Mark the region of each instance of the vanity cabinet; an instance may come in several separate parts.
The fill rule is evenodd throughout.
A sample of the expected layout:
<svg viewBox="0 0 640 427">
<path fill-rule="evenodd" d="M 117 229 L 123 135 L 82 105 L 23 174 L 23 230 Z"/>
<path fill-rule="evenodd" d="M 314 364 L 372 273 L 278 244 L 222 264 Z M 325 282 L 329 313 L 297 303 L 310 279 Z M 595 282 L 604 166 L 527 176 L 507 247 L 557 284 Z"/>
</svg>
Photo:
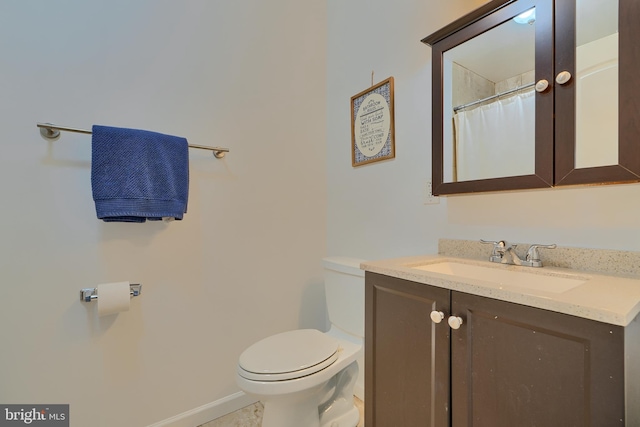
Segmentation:
<svg viewBox="0 0 640 427">
<path fill-rule="evenodd" d="M 432 47 L 432 169 L 433 191 L 436 195 L 549 187 L 568 185 L 630 182 L 640 181 L 640 81 L 637 74 L 640 63 L 640 28 L 640 2 L 631 0 L 493 0 L 421 40 Z"/>
<path fill-rule="evenodd" d="M 636 321 L 626 328 L 577 317 L 432 286 L 366 271 L 365 340 L 365 422 L 368 427 L 435 427 L 556 426 L 626 426 L 639 420 L 625 420 L 625 387 L 637 387 L 625 383 L 625 357 L 632 362 L 624 339 L 637 341 L 640 336 L 640 323 Z M 451 316 L 462 318 L 462 325 L 457 329 L 451 328 L 446 320 Z M 445 317 L 439 324 L 430 319 L 433 311 L 443 313 Z"/>
<path fill-rule="evenodd" d="M 435 327 L 430 318 L 431 311 L 438 309 L 448 314 L 450 301 L 448 290 L 365 272 L 365 422 L 367 427 L 388 427 L 449 426 L 450 360 L 449 347 L 450 331 L 448 327 Z"/>
</svg>

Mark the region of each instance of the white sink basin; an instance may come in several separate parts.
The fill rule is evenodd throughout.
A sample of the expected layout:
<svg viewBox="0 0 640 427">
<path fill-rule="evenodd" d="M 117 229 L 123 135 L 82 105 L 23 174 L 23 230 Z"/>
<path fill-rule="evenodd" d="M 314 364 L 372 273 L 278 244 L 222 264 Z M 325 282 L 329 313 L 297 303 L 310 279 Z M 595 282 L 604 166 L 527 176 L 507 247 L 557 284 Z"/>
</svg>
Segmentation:
<svg viewBox="0 0 640 427">
<path fill-rule="evenodd" d="M 464 278 L 492 282 L 499 287 L 510 287 L 523 288 L 553 293 L 562 293 L 584 284 L 588 280 L 578 276 L 566 275 L 552 275 L 531 273 L 506 269 L 506 266 L 496 264 L 496 267 L 488 267 L 452 261 L 444 261 L 431 264 L 417 266 L 413 266 L 412 268 L 425 271 Z"/>
</svg>

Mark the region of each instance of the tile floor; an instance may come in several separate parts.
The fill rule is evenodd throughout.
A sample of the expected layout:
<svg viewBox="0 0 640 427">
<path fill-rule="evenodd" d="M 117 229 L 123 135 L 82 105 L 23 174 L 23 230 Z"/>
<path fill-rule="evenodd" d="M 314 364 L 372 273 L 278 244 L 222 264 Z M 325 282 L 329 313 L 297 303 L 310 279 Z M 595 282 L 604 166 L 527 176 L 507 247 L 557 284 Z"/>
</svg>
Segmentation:
<svg viewBox="0 0 640 427">
<path fill-rule="evenodd" d="M 261 423 L 263 407 L 261 403 L 257 403 L 246 407 L 218 419 L 211 421 L 198 427 L 260 427 Z M 364 427 L 364 403 L 357 398 L 354 398 L 355 403 L 360 412 L 360 421 L 357 427 Z"/>
</svg>

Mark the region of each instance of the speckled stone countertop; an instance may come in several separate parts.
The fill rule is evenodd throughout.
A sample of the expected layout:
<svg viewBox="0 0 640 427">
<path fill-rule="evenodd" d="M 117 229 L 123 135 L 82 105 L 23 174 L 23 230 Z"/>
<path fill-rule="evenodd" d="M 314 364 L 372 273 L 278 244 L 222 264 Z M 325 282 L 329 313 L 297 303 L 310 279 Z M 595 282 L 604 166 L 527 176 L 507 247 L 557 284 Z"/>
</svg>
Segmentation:
<svg viewBox="0 0 640 427">
<path fill-rule="evenodd" d="M 640 278 L 640 252 L 622 251 L 616 250 L 567 247 L 559 246 L 555 249 L 539 249 L 539 255 L 545 267 L 557 267 L 608 275 L 623 275 L 634 278 Z M 492 245 L 476 241 L 452 239 L 439 239 L 438 254 L 449 256 L 487 261 L 492 251 Z M 530 244 L 526 243 L 518 243 L 515 252 L 523 259 Z"/>
<path fill-rule="evenodd" d="M 475 242 L 463 241 L 440 240 L 440 254 L 399 258 L 386 260 L 365 262 L 360 265 L 363 270 L 457 291 L 525 305 L 626 327 L 640 313 L 640 276 L 637 272 L 640 262 L 640 253 L 631 252 L 603 251 L 607 268 L 594 272 L 598 264 L 595 260 L 586 260 L 590 270 L 574 268 L 561 268 L 553 266 L 553 262 L 548 260 L 550 250 L 544 251 L 547 263 L 541 268 L 524 267 L 487 262 L 491 249 L 490 245 L 475 246 Z M 543 290 L 481 280 L 421 270 L 414 267 L 443 262 L 455 261 L 478 266 L 539 275 L 560 277 L 584 280 L 585 283 L 563 292 Z M 585 260 L 584 251 L 596 257 L 598 250 L 575 249 L 579 255 L 576 259 Z M 610 266 L 612 258 L 616 261 L 623 260 L 629 261 L 634 265 L 620 265 L 616 268 Z M 573 259 L 572 248 L 560 248 L 562 253 Z M 466 249 L 462 251 L 451 250 L 457 245 Z M 483 256 L 485 260 L 474 259 Z"/>
</svg>

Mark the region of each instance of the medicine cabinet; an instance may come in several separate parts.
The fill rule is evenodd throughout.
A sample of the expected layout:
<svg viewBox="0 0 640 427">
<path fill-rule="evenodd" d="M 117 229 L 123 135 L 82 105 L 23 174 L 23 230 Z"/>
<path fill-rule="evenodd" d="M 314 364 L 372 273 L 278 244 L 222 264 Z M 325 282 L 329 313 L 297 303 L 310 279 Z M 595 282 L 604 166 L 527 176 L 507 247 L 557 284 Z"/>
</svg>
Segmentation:
<svg viewBox="0 0 640 427">
<path fill-rule="evenodd" d="M 640 182 L 640 49 L 638 23 L 640 19 L 640 2 L 628 0 L 493 0 L 423 39 L 432 49 L 433 84 L 432 99 L 432 166 L 434 195 L 550 187 L 566 185 Z"/>
</svg>

